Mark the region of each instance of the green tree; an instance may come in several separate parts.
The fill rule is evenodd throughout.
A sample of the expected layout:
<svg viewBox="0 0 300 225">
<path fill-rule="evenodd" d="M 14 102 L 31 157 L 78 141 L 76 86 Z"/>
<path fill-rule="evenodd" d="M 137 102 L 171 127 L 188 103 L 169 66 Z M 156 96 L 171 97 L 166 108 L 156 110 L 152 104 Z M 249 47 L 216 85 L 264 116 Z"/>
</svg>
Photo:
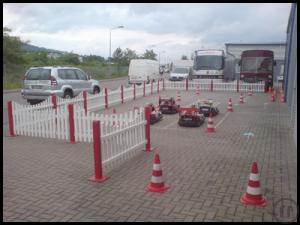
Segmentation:
<svg viewBox="0 0 300 225">
<path fill-rule="evenodd" d="M 24 51 L 22 48 L 22 42 L 19 37 L 10 35 L 11 29 L 7 28 L 8 27 L 3 27 L 3 63 L 5 64 L 12 63 L 16 64 L 21 63 L 25 63 L 26 61 L 24 57 Z"/>
<path fill-rule="evenodd" d="M 115 63 L 120 63 L 122 59 L 123 55 L 123 52 L 121 48 L 119 47 L 114 51 L 113 55 L 112 59 L 113 57 L 113 61 L 117 62 Z"/>
<path fill-rule="evenodd" d="M 142 57 L 142 58 L 146 59 L 157 60 L 156 58 L 157 54 L 151 49 L 152 50 L 147 50 L 147 48 L 145 52 Z"/>
<path fill-rule="evenodd" d="M 188 57 L 186 55 L 182 55 L 181 59 L 184 60 L 188 60 Z"/>
<path fill-rule="evenodd" d="M 138 57 L 135 51 L 128 48 L 126 48 L 124 52 L 123 50 L 123 57 L 122 64 L 125 65 L 129 65 L 130 61 L 130 60 L 135 59 L 139 58 Z"/>
</svg>

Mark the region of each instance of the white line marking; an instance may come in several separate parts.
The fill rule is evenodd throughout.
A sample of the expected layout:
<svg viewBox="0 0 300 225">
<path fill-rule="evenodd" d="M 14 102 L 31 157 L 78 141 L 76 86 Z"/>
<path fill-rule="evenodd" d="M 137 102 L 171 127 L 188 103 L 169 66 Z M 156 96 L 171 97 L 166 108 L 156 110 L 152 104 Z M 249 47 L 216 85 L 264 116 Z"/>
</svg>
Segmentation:
<svg viewBox="0 0 300 225">
<path fill-rule="evenodd" d="M 222 120 L 218 121 L 220 122 L 214 127 L 216 128 L 221 124 L 230 113 L 231 112 L 227 112 Z"/>
</svg>

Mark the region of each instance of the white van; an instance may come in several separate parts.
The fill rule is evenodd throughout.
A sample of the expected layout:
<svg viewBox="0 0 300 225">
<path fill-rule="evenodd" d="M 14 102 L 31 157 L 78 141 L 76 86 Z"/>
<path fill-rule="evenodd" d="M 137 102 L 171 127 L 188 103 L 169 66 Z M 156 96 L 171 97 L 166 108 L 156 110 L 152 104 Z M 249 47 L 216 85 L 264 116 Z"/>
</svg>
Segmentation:
<svg viewBox="0 0 300 225">
<path fill-rule="evenodd" d="M 132 59 L 130 62 L 128 74 L 128 80 L 129 84 L 134 84 L 132 83 L 141 84 L 142 84 L 145 80 L 148 84 L 151 80 L 156 81 L 160 79 L 159 70 L 159 65 L 158 61 L 146 59 Z"/>
</svg>

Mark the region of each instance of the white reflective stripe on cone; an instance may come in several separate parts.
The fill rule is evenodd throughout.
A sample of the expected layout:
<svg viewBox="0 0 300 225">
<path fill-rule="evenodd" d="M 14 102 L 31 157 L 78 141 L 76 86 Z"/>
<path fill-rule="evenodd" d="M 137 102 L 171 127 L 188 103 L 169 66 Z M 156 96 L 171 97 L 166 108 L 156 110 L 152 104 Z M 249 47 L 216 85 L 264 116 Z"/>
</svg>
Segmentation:
<svg viewBox="0 0 300 225">
<path fill-rule="evenodd" d="M 255 188 L 251 187 L 248 186 L 247 189 L 247 193 L 253 195 L 260 195 L 261 194 L 261 190 L 260 187 Z"/>
<path fill-rule="evenodd" d="M 161 171 L 161 165 L 159 164 L 153 164 L 153 170 L 159 171 L 160 169 Z"/>
<path fill-rule="evenodd" d="M 254 181 L 259 181 L 259 176 L 260 175 L 251 173 L 250 176 L 249 180 Z"/>
<path fill-rule="evenodd" d="M 158 177 L 154 176 L 152 176 L 151 181 L 153 183 L 163 183 L 162 176 Z"/>
</svg>

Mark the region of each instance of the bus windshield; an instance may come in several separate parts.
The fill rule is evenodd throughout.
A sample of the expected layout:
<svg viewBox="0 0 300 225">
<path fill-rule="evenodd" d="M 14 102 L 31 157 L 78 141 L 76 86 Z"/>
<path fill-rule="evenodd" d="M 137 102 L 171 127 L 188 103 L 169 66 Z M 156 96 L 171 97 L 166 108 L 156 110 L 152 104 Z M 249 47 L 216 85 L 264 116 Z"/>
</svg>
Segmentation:
<svg viewBox="0 0 300 225">
<path fill-rule="evenodd" d="M 245 57 L 243 58 L 242 59 L 242 64 L 241 71 L 244 72 L 253 72 L 257 73 L 262 72 L 272 72 L 272 64 L 273 66 L 272 58 L 270 57 Z"/>
<path fill-rule="evenodd" d="M 207 69 L 214 70 L 218 70 L 223 69 L 223 58 L 222 56 L 204 55 L 206 56 L 202 55 L 204 56 L 196 56 L 195 60 L 194 69 L 196 70 Z"/>
</svg>

